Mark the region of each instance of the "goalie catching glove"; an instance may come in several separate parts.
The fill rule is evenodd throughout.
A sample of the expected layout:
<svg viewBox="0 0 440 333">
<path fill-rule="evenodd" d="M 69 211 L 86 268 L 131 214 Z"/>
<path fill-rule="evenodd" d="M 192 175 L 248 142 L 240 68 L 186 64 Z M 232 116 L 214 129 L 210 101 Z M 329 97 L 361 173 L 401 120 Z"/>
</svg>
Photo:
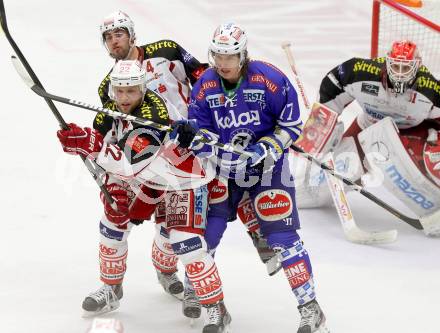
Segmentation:
<svg viewBox="0 0 440 333">
<path fill-rule="evenodd" d="M 93 153 L 98 153 L 101 149 L 103 145 L 103 138 L 101 134 L 95 130 L 87 127 L 86 128 L 82 128 L 73 123 L 68 124 L 69 128 L 65 130 L 64 129 L 57 131 L 57 136 L 63 148 L 64 152 L 75 155 L 80 155 L 91 158 L 95 158 Z"/>
</svg>

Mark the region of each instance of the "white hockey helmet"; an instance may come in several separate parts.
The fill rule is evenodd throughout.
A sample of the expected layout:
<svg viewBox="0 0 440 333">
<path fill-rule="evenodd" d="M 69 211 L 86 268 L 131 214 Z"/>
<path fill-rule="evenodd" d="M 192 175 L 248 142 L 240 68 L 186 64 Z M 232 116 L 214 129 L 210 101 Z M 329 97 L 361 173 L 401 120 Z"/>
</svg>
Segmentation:
<svg viewBox="0 0 440 333">
<path fill-rule="evenodd" d="M 100 26 L 100 30 L 103 42 L 105 42 L 104 35 L 105 32 L 111 31 L 115 29 L 121 28 L 127 30 L 128 34 L 133 41 L 136 38 L 134 28 L 134 23 L 129 16 L 125 13 L 119 10 L 110 14 L 104 18 Z"/>
<path fill-rule="evenodd" d="M 209 58 L 211 63 L 213 55 L 218 54 L 230 55 L 239 54 L 240 56 L 240 66 L 242 66 L 247 56 L 247 36 L 245 30 L 238 25 L 234 23 L 226 23 L 218 26 L 213 35 L 209 48 Z M 211 65 L 215 65 L 212 62 Z"/>
<path fill-rule="evenodd" d="M 124 87 L 139 86 L 142 95 L 144 95 L 147 89 L 147 83 L 146 72 L 141 63 L 137 60 L 119 60 L 114 66 L 110 75 L 110 80 L 109 95 L 111 99 L 115 100 L 115 95 L 113 91 L 114 87 Z"/>
</svg>

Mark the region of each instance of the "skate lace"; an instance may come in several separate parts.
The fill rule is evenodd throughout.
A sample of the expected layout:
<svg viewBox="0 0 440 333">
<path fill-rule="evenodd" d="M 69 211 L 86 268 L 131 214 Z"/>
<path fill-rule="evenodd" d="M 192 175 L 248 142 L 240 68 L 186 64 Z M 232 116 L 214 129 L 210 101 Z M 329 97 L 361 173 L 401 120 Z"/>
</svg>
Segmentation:
<svg viewBox="0 0 440 333">
<path fill-rule="evenodd" d="M 112 287 L 108 285 L 104 285 L 97 291 L 89 295 L 89 297 L 91 297 L 96 300 L 99 304 L 101 304 L 105 302 L 105 304 L 109 304 L 111 299 L 115 299 L 117 298 L 115 293 L 114 292 Z"/>
<path fill-rule="evenodd" d="M 300 323 L 300 327 L 307 326 L 312 327 L 313 324 L 317 315 L 317 313 L 314 308 L 315 307 L 304 307 L 300 309 L 301 318 Z"/>
<path fill-rule="evenodd" d="M 219 325 L 221 320 L 221 312 L 220 307 L 218 304 L 207 309 L 207 323 L 210 324 L 214 324 Z"/>
</svg>

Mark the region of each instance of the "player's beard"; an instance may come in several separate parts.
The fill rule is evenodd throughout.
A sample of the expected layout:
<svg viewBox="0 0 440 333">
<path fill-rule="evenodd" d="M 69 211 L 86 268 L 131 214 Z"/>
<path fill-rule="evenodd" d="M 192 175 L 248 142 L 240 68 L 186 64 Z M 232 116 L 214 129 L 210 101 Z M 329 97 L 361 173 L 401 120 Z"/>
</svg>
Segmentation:
<svg viewBox="0 0 440 333">
<path fill-rule="evenodd" d="M 130 45 L 126 45 L 128 46 L 120 46 L 115 50 L 113 50 L 110 54 L 111 58 L 112 57 L 116 60 L 123 60 L 128 58 L 131 49 Z"/>
</svg>

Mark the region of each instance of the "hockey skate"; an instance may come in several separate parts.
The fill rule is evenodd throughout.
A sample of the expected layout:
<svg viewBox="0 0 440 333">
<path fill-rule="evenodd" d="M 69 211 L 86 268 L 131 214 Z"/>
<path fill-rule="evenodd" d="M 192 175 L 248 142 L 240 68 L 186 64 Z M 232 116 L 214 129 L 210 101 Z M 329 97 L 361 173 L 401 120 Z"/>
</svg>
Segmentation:
<svg viewBox="0 0 440 333">
<path fill-rule="evenodd" d="M 114 310 L 118 308 L 120 304 L 119 301 L 123 296 L 123 291 L 122 284 L 112 285 L 105 284 L 96 291 L 85 298 L 82 305 L 84 312 L 83 316 L 86 317 L 97 315 L 109 312 Z"/>
<path fill-rule="evenodd" d="M 328 333 L 330 332 L 325 325 L 326 318 L 317 301 L 313 300 L 305 304 L 297 307 L 301 315 L 300 325 L 297 333 Z"/>
<path fill-rule="evenodd" d="M 182 309 L 184 316 L 185 316 L 192 319 L 199 318 L 201 314 L 201 306 L 193 288 L 189 287 L 185 287 L 184 296 L 183 295 L 182 305 Z"/>
<path fill-rule="evenodd" d="M 220 301 L 212 305 L 206 306 L 207 310 L 207 319 L 202 333 L 225 333 L 229 332 L 229 328 L 231 321 L 231 317 L 226 308 L 223 301 Z"/>
<path fill-rule="evenodd" d="M 184 290 L 183 284 L 182 283 L 179 279 L 176 273 L 166 274 L 156 270 L 158 281 L 166 292 L 171 295 L 181 300 L 182 299 L 182 295 L 181 295 Z"/>
</svg>

